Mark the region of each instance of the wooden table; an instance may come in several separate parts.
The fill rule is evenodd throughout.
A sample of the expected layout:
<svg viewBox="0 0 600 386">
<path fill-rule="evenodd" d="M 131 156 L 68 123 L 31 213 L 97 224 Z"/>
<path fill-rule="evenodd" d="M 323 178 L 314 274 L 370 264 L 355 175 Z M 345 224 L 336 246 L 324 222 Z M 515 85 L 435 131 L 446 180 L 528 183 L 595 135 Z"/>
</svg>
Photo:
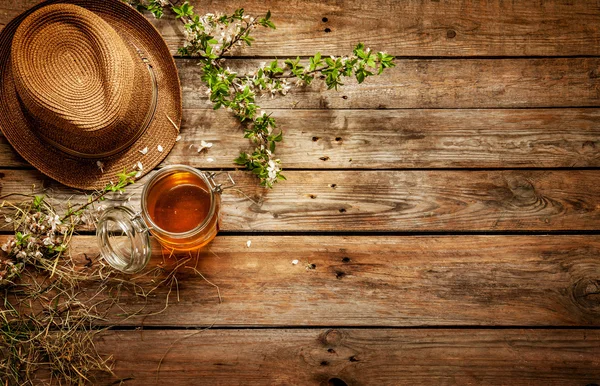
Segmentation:
<svg viewBox="0 0 600 386">
<path fill-rule="evenodd" d="M 350 82 L 339 92 L 328 91 L 322 82 L 284 97 L 259 101 L 286 132 L 279 154 L 286 166 L 288 180 L 269 191 L 258 187 L 255 179 L 241 171 L 232 172 L 240 190 L 256 202 L 233 190 L 223 193 L 222 232 L 202 254 L 197 268 L 220 289 L 224 301 L 219 306 L 215 289 L 191 272 L 179 279 L 178 297 L 171 293 L 168 308 L 157 315 L 129 320 L 97 342 L 100 351 L 116 357 L 116 373 L 126 384 L 213 385 L 417 385 L 426 384 L 595 385 L 600 383 L 600 88 L 600 5 L 595 1 L 462 1 L 429 0 L 263 1 L 248 0 L 244 2 L 193 1 L 200 11 L 231 11 L 241 3 L 251 15 L 271 10 L 277 31 L 256 31 L 256 43 L 228 62 L 233 70 L 252 68 L 269 59 L 310 55 L 320 50 L 324 55 L 346 55 L 357 41 L 397 56 L 397 67 L 360 85 Z M 234 118 L 226 112 L 210 110 L 194 60 L 177 58 L 184 98 L 183 138 L 162 165 L 183 163 L 207 170 L 233 169 L 232 160 L 240 150 L 250 148 Z M 1 194 L 47 188 L 58 199 L 77 194 L 36 172 L 2 140 L 0 144 Z M 170 16 L 153 21 L 174 51 L 181 43 L 181 26 Z M 0 25 L 38 1 L 4 0 L 0 8 Z M 93 234 L 75 237 L 72 248 L 75 256 L 98 253 Z M 208 153 L 199 155 L 188 147 L 202 139 L 215 143 Z M 165 307 L 166 291 L 159 292 L 147 309 L 160 311 Z M 162 261 L 158 247 L 152 265 Z M 115 378 L 102 378 L 98 384 L 111 384 Z M 156 368 L 164 355 L 158 381 Z M 141 182 L 130 190 L 139 194 Z"/>
</svg>

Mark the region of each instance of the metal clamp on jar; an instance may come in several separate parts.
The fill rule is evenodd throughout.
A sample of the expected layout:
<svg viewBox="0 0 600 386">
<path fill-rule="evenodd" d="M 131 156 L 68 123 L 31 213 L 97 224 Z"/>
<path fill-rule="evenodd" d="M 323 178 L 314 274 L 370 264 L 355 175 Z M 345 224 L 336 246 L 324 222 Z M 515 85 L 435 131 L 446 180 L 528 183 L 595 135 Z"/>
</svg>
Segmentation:
<svg viewBox="0 0 600 386">
<path fill-rule="evenodd" d="M 149 232 L 166 248 L 182 251 L 198 249 L 209 243 L 216 236 L 219 226 L 220 192 L 236 184 L 228 173 L 203 172 L 185 165 L 173 165 L 164 168 L 155 173 L 143 188 L 141 202 L 141 212 L 137 212 L 127 206 L 119 206 L 108 209 L 102 213 L 97 225 L 97 234 L 101 255 L 112 267 L 127 273 L 137 273 L 146 266 L 151 256 Z M 217 176 L 226 175 L 229 185 L 225 186 L 216 182 Z"/>
</svg>

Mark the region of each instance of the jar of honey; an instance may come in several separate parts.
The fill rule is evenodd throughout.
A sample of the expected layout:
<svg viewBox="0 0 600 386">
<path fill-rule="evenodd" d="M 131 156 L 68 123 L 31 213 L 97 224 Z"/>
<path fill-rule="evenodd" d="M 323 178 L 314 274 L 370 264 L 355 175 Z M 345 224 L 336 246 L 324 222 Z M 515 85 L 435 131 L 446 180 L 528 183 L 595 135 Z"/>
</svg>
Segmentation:
<svg viewBox="0 0 600 386">
<path fill-rule="evenodd" d="M 179 251 L 188 251 L 200 248 L 209 243 L 216 236 L 219 227 L 220 195 L 223 189 L 236 184 L 227 172 L 230 185 L 225 187 L 214 180 L 223 173 L 203 172 L 185 165 L 173 165 L 161 169 L 155 173 L 143 188 L 141 202 L 141 211 L 137 212 L 127 206 L 119 206 L 108 209 L 102 213 L 97 225 L 97 234 L 101 255 L 113 267 L 127 273 L 137 272 L 146 266 L 151 256 L 149 232 L 166 248 Z"/>
</svg>

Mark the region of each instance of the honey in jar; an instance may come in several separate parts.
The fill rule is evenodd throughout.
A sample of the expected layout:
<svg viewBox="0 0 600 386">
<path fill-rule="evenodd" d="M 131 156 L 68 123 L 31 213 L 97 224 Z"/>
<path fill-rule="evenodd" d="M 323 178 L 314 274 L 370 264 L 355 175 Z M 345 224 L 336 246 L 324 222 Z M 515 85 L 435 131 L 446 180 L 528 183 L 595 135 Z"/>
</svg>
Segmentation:
<svg viewBox="0 0 600 386">
<path fill-rule="evenodd" d="M 141 212 L 134 212 L 130 207 L 124 206 L 109 209 L 104 212 L 98 222 L 97 233 L 101 254 L 110 265 L 122 271 L 130 273 L 136 272 L 145 267 L 151 256 L 149 232 L 166 248 L 181 251 L 188 251 L 200 248 L 209 243 L 217 235 L 219 215 L 221 186 L 214 181 L 215 173 L 206 173 L 185 165 L 175 165 L 159 169 L 144 186 L 141 201 Z M 235 184 L 227 173 L 232 186 Z"/>
<path fill-rule="evenodd" d="M 154 235 L 165 247 L 185 251 L 199 248 L 205 245 L 215 237 L 218 230 L 218 215 L 220 204 L 220 197 L 215 191 L 215 186 L 204 173 L 190 167 L 182 166 L 166 167 L 157 172 L 145 186 L 142 195 L 142 216 Z"/>
<path fill-rule="evenodd" d="M 187 171 L 180 171 L 166 176 L 156 182 L 148 192 L 147 201 L 147 208 L 149 216 L 153 223 L 161 229 L 171 233 L 181 233 L 190 231 L 202 223 L 209 213 L 211 201 L 210 192 L 200 177 Z"/>
</svg>

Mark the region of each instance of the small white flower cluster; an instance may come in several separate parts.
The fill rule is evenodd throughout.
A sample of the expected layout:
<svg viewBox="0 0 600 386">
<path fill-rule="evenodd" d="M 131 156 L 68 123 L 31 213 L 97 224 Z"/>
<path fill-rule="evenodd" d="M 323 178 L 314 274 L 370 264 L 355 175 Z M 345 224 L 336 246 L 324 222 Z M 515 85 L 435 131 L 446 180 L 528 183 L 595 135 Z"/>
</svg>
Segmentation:
<svg viewBox="0 0 600 386">
<path fill-rule="evenodd" d="M 31 259 L 39 259 L 43 257 L 45 251 L 51 251 L 58 247 L 64 248 L 65 235 L 69 232 L 69 226 L 60 220 L 60 216 L 53 214 L 45 214 L 40 212 L 24 214 L 21 227 L 23 232 L 19 232 L 15 238 L 10 238 L 6 243 L 2 244 L 0 248 L 10 256 L 14 256 L 19 262 L 26 262 Z"/>
<path fill-rule="evenodd" d="M 16 263 L 9 259 L 4 259 L 0 258 L 0 288 L 1 288 L 10 284 L 14 278 L 18 277 L 24 266 L 24 263 Z"/>
<path fill-rule="evenodd" d="M 137 163 L 133 165 L 133 170 L 136 171 L 135 178 L 139 178 L 143 173 L 144 168 L 142 163 L 143 162 L 139 161 Z"/>
<path fill-rule="evenodd" d="M 224 14 L 215 14 L 209 13 L 199 17 L 199 24 L 188 24 L 184 32 L 184 48 L 194 47 L 203 35 L 209 35 L 218 42 L 212 45 L 212 53 L 220 56 L 224 50 L 228 48 L 244 28 L 248 27 L 254 22 L 254 18 L 247 15 L 240 21 L 228 23 L 223 23 L 218 20 L 224 16 Z M 243 40 L 239 40 L 234 44 L 241 46 Z M 256 28 L 253 24 L 252 28 Z M 204 52 L 199 53 L 204 55 Z"/>
<path fill-rule="evenodd" d="M 293 86 L 288 80 L 287 78 L 273 77 L 268 76 L 265 70 L 266 68 L 266 62 L 262 62 L 257 70 L 251 76 L 247 76 L 244 83 L 243 82 L 242 87 L 248 86 L 251 91 L 264 97 L 265 95 L 270 94 L 272 99 L 277 93 L 285 96 Z M 293 84 L 297 86 L 302 86 L 305 84 L 300 78 Z M 305 68 L 305 72 L 309 71 Z"/>
<path fill-rule="evenodd" d="M 268 176 L 266 180 L 267 184 L 274 184 L 277 180 L 278 174 L 281 170 L 280 166 L 281 164 L 280 159 L 274 159 L 272 152 L 264 147 L 264 145 L 261 145 L 261 149 L 266 153 L 269 159 L 267 163 L 267 168 Z"/>
</svg>

